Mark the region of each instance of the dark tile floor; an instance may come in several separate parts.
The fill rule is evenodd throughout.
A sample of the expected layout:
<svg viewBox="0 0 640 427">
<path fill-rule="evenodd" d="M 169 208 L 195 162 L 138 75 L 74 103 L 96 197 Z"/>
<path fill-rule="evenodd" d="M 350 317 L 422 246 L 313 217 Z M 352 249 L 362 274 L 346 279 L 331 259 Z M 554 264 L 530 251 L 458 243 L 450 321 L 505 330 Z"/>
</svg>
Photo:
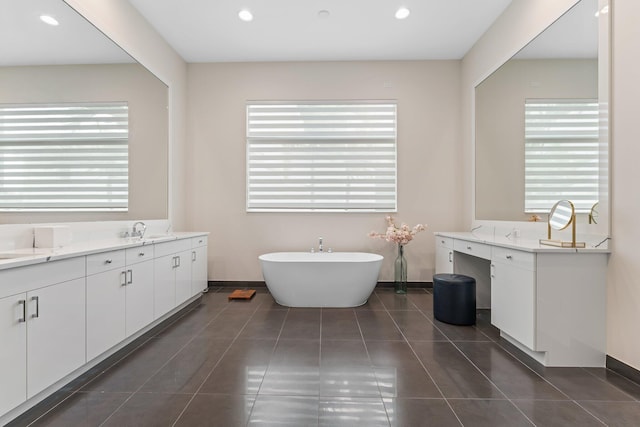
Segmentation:
<svg viewBox="0 0 640 427">
<path fill-rule="evenodd" d="M 204 295 L 202 304 L 186 312 L 180 319 L 142 341 L 141 345 L 105 370 L 61 390 L 53 400 L 61 402 L 44 414 L 29 413 L 15 425 L 52 426 L 277 426 L 531 426 L 640 426 L 640 386 L 606 369 L 531 368 L 517 359 L 488 321 L 489 312 L 479 311 L 477 326 L 459 327 L 433 320 L 432 295 L 428 289 L 411 289 L 407 296 L 397 296 L 389 289 L 377 289 L 365 306 L 353 309 L 290 309 L 277 305 L 267 291 L 260 291 L 250 302 L 228 301 L 229 288 L 217 288 Z"/>
</svg>

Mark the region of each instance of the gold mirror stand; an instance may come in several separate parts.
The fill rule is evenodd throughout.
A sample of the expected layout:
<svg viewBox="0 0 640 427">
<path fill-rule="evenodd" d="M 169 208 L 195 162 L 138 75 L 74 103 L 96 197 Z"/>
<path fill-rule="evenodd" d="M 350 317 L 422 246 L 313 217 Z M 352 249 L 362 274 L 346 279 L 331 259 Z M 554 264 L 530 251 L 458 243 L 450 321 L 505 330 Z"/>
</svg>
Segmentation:
<svg viewBox="0 0 640 427">
<path fill-rule="evenodd" d="M 563 200 L 556 203 L 551 210 L 548 219 L 548 228 L 547 239 L 540 239 L 540 244 L 565 248 L 585 248 L 587 245 L 583 242 L 576 242 L 576 218 L 574 206 L 570 201 Z M 557 226 L 556 230 L 565 230 L 570 224 L 572 228 L 571 230 L 572 236 L 571 241 L 552 240 L 552 234 L 551 229 L 556 227 L 552 227 L 552 221 L 557 209 L 562 208 L 569 208 L 571 213 L 569 219 L 566 223 Z"/>
</svg>

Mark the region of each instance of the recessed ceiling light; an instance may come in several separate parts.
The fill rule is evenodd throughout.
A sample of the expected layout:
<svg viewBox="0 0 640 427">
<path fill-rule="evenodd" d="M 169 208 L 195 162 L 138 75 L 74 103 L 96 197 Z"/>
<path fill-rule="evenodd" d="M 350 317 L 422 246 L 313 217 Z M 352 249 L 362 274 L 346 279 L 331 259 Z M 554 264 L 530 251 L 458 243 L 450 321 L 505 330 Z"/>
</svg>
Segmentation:
<svg viewBox="0 0 640 427">
<path fill-rule="evenodd" d="M 253 15 L 249 10 L 245 9 L 242 9 L 238 14 L 239 17 L 242 21 L 249 22 L 253 20 Z"/>
<path fill-rule="evenodd" d="M 40 18 L 40 20 L 49 25 L 54 26 L 58 26 L 59 24 L 59 22 L 53 17 L 49 15 L 41 15 Z"/>
<path fill-rule="evenodd" d="M 396 11 L 395 15 L 396 19 L 403 20 L 401 19 L 405 19 L 410 15 L 410 11 L 408 8 L 404 7 L 401 7 Z"/>
</svg>

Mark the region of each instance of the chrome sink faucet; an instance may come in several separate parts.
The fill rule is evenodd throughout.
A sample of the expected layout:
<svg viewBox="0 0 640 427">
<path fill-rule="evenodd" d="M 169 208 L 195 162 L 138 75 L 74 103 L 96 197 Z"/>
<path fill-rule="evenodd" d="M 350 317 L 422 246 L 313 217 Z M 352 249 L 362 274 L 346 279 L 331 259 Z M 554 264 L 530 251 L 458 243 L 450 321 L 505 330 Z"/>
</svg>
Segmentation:
<svg viewBox="0 0 640 427">
<path fill-rule="evenodd" d="M 143 222 L 139 221 L 135 223 L 134 222 L 133 229 L 131 235 L 131 237 L 138 237 L 142 239 L 144 235 L 146 230 L 146 226 Z M 139 224 L 142 228 L 142 230 L 138 230 L 138 229 Z"/>
</svg>

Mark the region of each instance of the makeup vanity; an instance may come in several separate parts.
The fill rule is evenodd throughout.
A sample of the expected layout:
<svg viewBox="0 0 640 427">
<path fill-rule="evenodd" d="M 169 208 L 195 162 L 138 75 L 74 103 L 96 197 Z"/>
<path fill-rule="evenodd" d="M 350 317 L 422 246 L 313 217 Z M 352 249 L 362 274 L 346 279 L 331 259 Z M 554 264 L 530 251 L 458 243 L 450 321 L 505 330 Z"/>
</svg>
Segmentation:
<svg viewBox="0 0 640 427">
<path fill-rule="evenodd" d="M 501 336 L 545 366 L 605 367 L 606 277 L 608 250 L 593 248 L 560 248 L 540 245 L 538 240 L 502 237 L 466 232 L 437 232 L 436 237 L 436 273 L 455 273 L 468 275 L 476 279 L 477 308 L 491 308 L 491 323 L 499 329 Z"/>
</svg>

